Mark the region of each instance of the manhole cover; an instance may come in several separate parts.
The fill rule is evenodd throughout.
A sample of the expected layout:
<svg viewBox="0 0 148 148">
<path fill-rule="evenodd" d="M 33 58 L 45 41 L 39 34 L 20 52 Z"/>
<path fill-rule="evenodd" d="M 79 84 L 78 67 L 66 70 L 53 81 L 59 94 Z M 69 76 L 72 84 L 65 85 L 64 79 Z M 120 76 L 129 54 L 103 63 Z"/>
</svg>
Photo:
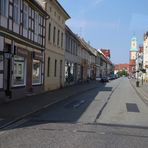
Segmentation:
<svg viewBox="0 0 148 148">
<path fill-rule="evenodd" d="M 126 103 L 126 107 L 128 112 L 140 112 L 138 108 L 137 104 L 133 103 Z"/>
</svg>

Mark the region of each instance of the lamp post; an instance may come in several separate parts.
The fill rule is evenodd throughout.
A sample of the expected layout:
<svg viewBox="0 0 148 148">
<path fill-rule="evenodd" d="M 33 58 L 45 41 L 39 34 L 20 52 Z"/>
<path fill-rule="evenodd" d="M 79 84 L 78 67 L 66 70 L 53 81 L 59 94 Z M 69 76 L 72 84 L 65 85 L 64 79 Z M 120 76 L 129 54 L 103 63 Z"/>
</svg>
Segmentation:
<svg viewBox="0 0 148 148">
<path fill-rule="evenodd" d="M 4 52 L 4 59 L 8 60 L 7 61 L 7 79 L 5 92 L 6 96 L 8 96 L 10 99 L 12 97 L 11 88 L 11 77 L 10 79 L 11 75 L 11 63 L 12 53 L 10 52 Z"/>
<path fill-rule="evenodd" d="M 137 52 L 136 57 L 136 75 L 137 79 L 136 82 L 136 86 L 139 87 L 139 52 Z"/>
</svg>

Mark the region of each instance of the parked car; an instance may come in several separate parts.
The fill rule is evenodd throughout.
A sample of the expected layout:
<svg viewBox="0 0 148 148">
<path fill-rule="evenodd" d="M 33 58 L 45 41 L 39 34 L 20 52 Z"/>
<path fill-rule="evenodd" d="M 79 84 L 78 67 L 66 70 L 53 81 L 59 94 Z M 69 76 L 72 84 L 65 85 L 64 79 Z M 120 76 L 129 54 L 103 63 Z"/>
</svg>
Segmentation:
<svg viewBox="0 0 148 148">
<path fill-rule="evenodd" d="M 101 82 L 109 82 L 109 78 L 107 77 L 102 77 L 101 80 Z"/>
<path fill-rule="evenodd" d="M 110 80 L 112 80 L 116 79 L 116 76 L 115 75 L 111 75 L 110 78 Z"/>
</svg>

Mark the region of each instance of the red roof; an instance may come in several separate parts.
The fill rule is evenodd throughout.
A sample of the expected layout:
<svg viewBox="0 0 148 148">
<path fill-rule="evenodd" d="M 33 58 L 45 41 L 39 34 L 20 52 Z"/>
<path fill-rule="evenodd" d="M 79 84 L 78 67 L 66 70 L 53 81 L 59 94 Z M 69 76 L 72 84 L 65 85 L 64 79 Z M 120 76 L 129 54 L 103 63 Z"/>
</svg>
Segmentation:
<svg viewBox="0 0 148 148">
<path fill-rule="evenodd" d="M 129 64 L 116 64 L 114 65 L 115 69 L 116 70 L 120 70 L 127 69 L 128 71 L 129 67 Z"/>
<path fill-rule="evenodd" d="M 136 61 L 134 60 L 130 60 L 129 65 L 131 66 L 136 65 Z"/>
</svg>

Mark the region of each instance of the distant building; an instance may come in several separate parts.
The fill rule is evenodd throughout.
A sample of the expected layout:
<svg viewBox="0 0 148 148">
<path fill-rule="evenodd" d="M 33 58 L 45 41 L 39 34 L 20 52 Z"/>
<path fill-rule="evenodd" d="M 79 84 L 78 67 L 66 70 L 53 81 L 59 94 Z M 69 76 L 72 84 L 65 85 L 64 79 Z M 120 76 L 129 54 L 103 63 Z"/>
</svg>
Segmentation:
<svg viewBox="0 0 148 148">
<path fill-rule="evenodd" d="M 110 61 L 109 56 L 110 58 L 110 50 L 106 49 L 101 49 L 99 50 L 98 50 L 101 55 L 100 58 L 100 77 L 108 76 L 114 73 L 114 64 Z"/>
<path fill-rule="evenodd" d="M 108 49 L 100 49 L 101 51 L 105 56 L 105 57 L 110 58 L 110 50 Z"/>
<path fill-rule="evenodd" d="M 129 64 L 115 64 L 114 67 L 114 74 L 116 74 L 120 71 L 125 70 L 128 74 L 129 72 Z"/>
<path fill-rule="evenodd" d="M 148 33 L 147 31 L 144 35 L 144 40 L 143 53 L 143 67 L 146 71 L 146 73 L 144 75 L 144 79 L 147 80 L 148 80 Z"/>
<path fill-rule="evenodd" d="M 137 49 L 137 40 L 135 36 L 133 36 L 131 40 L 131 46 L 130 53 L 129 66 L 129 71 L 130 75 L 131 75 L 135 74 L 136 70 L 136 63 Z"/>
</svg>

